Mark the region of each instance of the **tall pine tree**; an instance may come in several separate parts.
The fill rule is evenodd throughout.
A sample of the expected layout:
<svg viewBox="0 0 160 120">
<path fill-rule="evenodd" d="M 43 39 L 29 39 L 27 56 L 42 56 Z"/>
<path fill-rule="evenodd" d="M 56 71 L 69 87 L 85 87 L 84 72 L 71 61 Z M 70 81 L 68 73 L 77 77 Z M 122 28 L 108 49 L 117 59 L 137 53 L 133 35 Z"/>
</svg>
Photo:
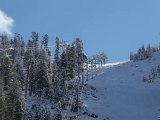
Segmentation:
<svg viewBox="0 0 160 120">
<path fill-rule="evenodd" d="M 22 118 L 23 108 L 21 96 L 21 90 L 19 81 L 17 79 L 17 75 L 14 71 L 9 58 L 8 57 L 4 57 L 4 62 L 2 64 L 2 70 L 3 68 L 1 79 L 2 79 L 1 83 L 4 83 L 0 85 L 4 85 L 3 90 L 3 103 L 5 105 L 1 108 L 3 111 L 3 113 L 1 117 L 5 120 L 21 120 Z"/>
</svg>

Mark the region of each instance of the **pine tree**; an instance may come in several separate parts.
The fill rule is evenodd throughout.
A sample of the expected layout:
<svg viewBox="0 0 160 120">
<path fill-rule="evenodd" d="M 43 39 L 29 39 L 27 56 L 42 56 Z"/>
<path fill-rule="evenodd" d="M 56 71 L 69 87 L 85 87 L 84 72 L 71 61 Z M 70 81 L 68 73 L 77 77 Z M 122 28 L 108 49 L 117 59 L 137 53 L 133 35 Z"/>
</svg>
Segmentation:
<svg viewBox="0 0 160 120">
<path fill-rule="evenodd" d="M 61 78 L 62 84 L 61 82 L 61 87 L 63 91 L 62 92 L 63 96 L 62 94 L 63 98 L 62 101 L 61 99 L 62 107 L 65 108 L 66 101 L 68 98 L 68 92 L 67 94 L 68 90 L 66 83 L 67 79 L 68 80 L 67 76 L 68 70 L 68 47 L 62 52 L 61 57 L 61 65 L 60 63 L 61 67 L 60 70 L 61 68 Z"/>
<path fill-rule="evenodd" d="M 1 42 L 0 47 L 1 49 L 5 49 L 9 48 L 9 41 L 7 35 L 1 35 L 0 38 L 0 44 Z"/>
<path fill-rule="evenodd" d="M 47 34 L 46 33 L 43 37 L 42 35 L 42 40 L 41 43 L 43 47 L 44 45 L 44 48 L 48 50 L 48 39 L 49 39 Z"/>
<path fill-rule="evenodd" d="M 38 48 L 39 47 L 38 40 L 39 42 L 39 37 L 38 33 L 34 32 L 32 32 L 31 38 L 32 36 L 33 47 Z"/>
<path fill-rule="evenodd" d="M 60 42 L 58 37 L 56 37 L 55 41 L 55 45 L 54 60 L 52 72 L 52 81 L 54 92 L 54 97 L 56 102 L 58 102 L 60 99 L 60 95 L 59 97 L 60 93 L 60 81 L 61 83 L 60 76 L 60 57 L 59 59 L 60 55 Z M 59 88 L 56 88 L 57 87 Z"/>
<path fill-rule="evenodd" d="M 32 50 L 28 49 L 25 51 L 24 58 L 24 65 L 26 69 L 25 72 L 26 72 L 25 87 L 25 100 L 27 100 L 28 90 L 28 84 L 30 87 L 29 86 L 30 94 L 31 96 L 33 92 L 32 90 L 33 90 L 31 86 L 31 84 L 29 84 L 29 82 L 32 83 L 34 79 L 34 77 L 30 75 L 33 75 L 35 73 L 30 70 L 35 70 L 33 69 L 34 67 L 33 54 Z M 32 41 L 29 40 L 27 46 L 28 47 L 32 47 Z M 31 77 L 32 79 L 33 80 L 30 79 Z"/>
<path fill-rule="evenodd" d="M 141 48 L 141 53 L 142 51 L 141 56 L 141 60 L 147 59 L 145 57 L 145 49 L 144 44 Z"/>
<path fill-rule="evenodd" d="M 149 44 L 146 49 L 146 52 L 147 58 L 150 58 L 152 53 L 151 47 L 150 44 Z"/>
<path fill-rule="evenodd" d="M 76 49 L 73 43 L 72 45 L 69 49 L 68 47 L 68 64 L 67 77 L 69 80 L 75 78 L 75 76 L 79 75 L 76 73 L 78 73 L 78 69 L 77 58 Z"/>
<path fill-rule="evenodd" d="M 63 51 L 61 55 L 61 59 L 60 64 L 62 72 L 62 78 L 63 80 L 67 80 L 67 75 L 68 69 L 67 71 L 68 67 L 68 56 L 67 52 L 68 50 L 64 51 Z"/>
<path fill-rule="evenodd" d="M 41 50 L 39 58 L 39 62 L 37 64 L 37 68 L 35 78 L 36 76 L 35 83 L 36 93 L 38 93 L 39 97 L 42 97 L 43 94 L 43 97 L 48 97 L 49 95 L 49 84 L 48 73 L 48 69 L 47 65 L 45 61 L 46 56 L 45 55 L 45 51 L 43 50 Z"/>
<path fill-rule="evenodd" d="M 59 94 L 60 94 L 59 91 L 60 91 L 59 78 L 58 72 L 57 63 L 55 62 L 53 63 L 52 74 L 52 83 L 54 94 L 54 98 L 57 103 L 60 99 Z"/>
<path fill-rule="evenodd" d="M 4 87 L 2 88 L 4 88 L 3 93 L 4 91 L 4 103 L 3 101 L 4 105 L 4 108 L 1 108 L 4 110 L 4 114 L 3 116 L 4 120 L 20 120 L 22 119 L 22 115 L 23 109 L 22 104 L 21 93 L 19 81 L 17 80 L 17 76 L 12 68 L 11 62 L 10 61 L 8 57 L 6 57 L 5 56 L 4 61 L 2 64 L 2 70 L 3 68 L 2 75 L 2 79 Z"/>
<path fill-rule="evenodd" d="M 36 92 L 36 70 L 37 70 L 35 65 L 33 61 L 32 60 L 29 66 L 27 66 L 27 72 L 26 83 L 27 91 L 29 91 L 29 96 L 31 96 L 35 94 Z"/>
<path fill-rule="evenodd" d="M 14 46 L 13 44 L 14 50 L 12 55 L 13 59 L 13 61 L 12 59 L 13 63 L 18 63 L 19 64 L 20 63 L 22 59 L 20 58 L 22 58 L 22 54 L 23 54 L 21 49 L 21 45 L 23 47 L 22 44 L 22 40 L 24 42 L 22 36 L 19 34 L 15 33 L 14 40 L 13 38 L 13 42 Z M 23 44 L 24 44 L 25 43 L 23 43 Z M 25 48 L 23 48 L 23 49 L 24 49 Z"/>
<path fill-rule="evenodd" d="M 50 59 L 51 53 L 48 46 L 48 40 L 49 38 L 47 34 L 46 33 L 43 37 L 42 35 L 41 48 L 42 50 L 42 47 L 45 52 L 45 61 L 47 65 L 48 69 L 47 68 L 48 71 L 46 72 L 50 73 L 49 75 L 50 78 L 52 76 L 50 75 L 51 73 L 51 60 Z"/>
<path fill-rule="evenodd" d="M 31 34 L 32 40 L 32 45 L 33 43 L 32 47 L 34 47 L 32 49 L 33 53 L 33 57 L 34 63 L 36 63 L 39 55 L 39 34 L 35 32 L 32 32 L 32 36 Z"/>
<path fill-rule="evenodd" d="M 14 69 L 17 75 L 17 78 L 19 82 L 20 82 L 22 87 L 24 86 L 25 80 L 25 74 L 24 73 L 22 64 L 18 64 L 18 63 L 14 65 Z"/>
<path fill-rule="evenodd" d="M 21 59 L 25 58 L 24 57 L 25 51 L 25 43 L 23 39 L 22 38 L 21 47 Z"/>
<path fill-rule="evenodd" d="M 60 55 L 60 42 L 58 37 L 56 37 L 56 41 L 55 45 L 56 43 L 55 47 L 55 51 L 54 58 L 57 65 L 59 68 L 60 57 L 59 59 Z"/>
<path fill-rule="evenodd" d="M 83 45 L 82 40 L 81 40 L 78 38 L 77 37 L 75 43 L 76 49 L 77 59 L 78 69 L 78 73 L 77 74 L 79 78 L 80 76 L 80 75 L 83 71 Z"/>
<path fill-rule="evenodd" d="M 2 76 L 0 76 L 1 77 L 0 80 L 0 119 L 3 120 L 4 120 L 5 111 L 4 110 L 5 106 L 3 105 L 5 104 L 4 97 L 4 85 L 2 80 Z"/>
</svg>

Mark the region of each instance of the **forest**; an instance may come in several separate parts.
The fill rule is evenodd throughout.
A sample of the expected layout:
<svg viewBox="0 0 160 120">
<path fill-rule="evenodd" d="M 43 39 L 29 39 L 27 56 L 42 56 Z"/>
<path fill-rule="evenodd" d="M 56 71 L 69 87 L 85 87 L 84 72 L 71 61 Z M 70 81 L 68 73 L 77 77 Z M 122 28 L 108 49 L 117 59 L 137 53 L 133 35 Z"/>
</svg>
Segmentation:
<svg viewBox="0 0 160 120">
<path fill-rule="evenodd" d="M 93 78 L 93 76 L 102 66 L 107 60 L 107 55 L 102 52 L 90 57 L 85 54 L 82 41 L 80 38 L 76 38 L 72 43 L 68 43 L 67 41 L 61 40 L 57 37 L 55 38 L 53 48 L 55 49 L 52 51 L 48 43 L 49 41 L 49 37 L 46 33 L 41 38 L 37 32 L 32 32 L 30 40 L 24 40 L 21 34 L 16 33 L 12 38 L 4 34 L 0 35 L 0 119 L 3 120 L 61 120 L 63 117 L 63 111 L 76 112 L 80 110 L 82 102 L 80 99 L 81 92 L 85 83 L 89 78 Z M 51 113 L 51 109 L 41 107 L 31 103 L 26 102 L 31 98 L 36 98 L 45 101 L 47 100 L 52 101 L 53 105 L 54 113 L 54 117 L 50 115 Z M 94 74 L 91 72 L 95 71 Z M 30 106 L 31 110 L 28 109 Z M 72 102 L 70 102 L 71 100 L 72 97 Z"/>
</svg>

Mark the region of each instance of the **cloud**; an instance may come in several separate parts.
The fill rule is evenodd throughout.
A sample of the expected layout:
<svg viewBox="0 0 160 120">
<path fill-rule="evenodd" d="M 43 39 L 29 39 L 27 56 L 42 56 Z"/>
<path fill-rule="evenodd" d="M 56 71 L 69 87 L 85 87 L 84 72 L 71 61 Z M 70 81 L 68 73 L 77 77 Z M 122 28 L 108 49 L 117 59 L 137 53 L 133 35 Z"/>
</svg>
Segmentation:
<svg viewBox="0 0 160 120">
<path fill-rule="evenodd" d="M 9 17 L 6 13 L 1 10 L 0 11 L 0 33 L 4 33 L 9 34 L 11 35 L 12 33 L 12 29 L 14 25 L 14 21 L 13 18 Z"/>
</svg>

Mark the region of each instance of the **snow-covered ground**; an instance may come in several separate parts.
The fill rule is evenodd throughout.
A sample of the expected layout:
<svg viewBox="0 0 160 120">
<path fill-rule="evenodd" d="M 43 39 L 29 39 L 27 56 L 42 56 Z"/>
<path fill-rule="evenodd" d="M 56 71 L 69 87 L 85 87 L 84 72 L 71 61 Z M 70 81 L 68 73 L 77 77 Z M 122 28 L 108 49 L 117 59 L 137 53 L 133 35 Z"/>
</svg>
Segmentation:
<svg viewBox="0 0 160 120">
<path fill-rule="evenodd" d="M 93 118 L 86 115 L 81 116 L 81 119 L 86 120 L 94 120 L 92 119 L 99 120 L 160 120 L 160 78 L 157 77 L 156 79 L 157 80 L 152 83 L 144 82 L 142 81 L 142 77 L 150 74 L 151 73 L 151 69 L 157 67 L 160 63 L 160 53 L 155 53 L 152 58 L 147 60 L 136 62 L 128 62 L 130 61 L 120 63 L 108 64 L 100 75 L 95 77 L 94 79 L 90 79 L 87 86 L 91 86 L 96 89 L 90 89 L 90 87 L 86 88 L 86 94 L 83 95 L 83 98 L 84 106 L 86 106 L 89 112 L 93 112 L 98 115 L 98 118 Z"/>
<path fill-rule="evenodd" d="M 104 64 L 103 66 L 106 67 L 111 67 L 116 66 L 119 65 L 117 66 L 124 64 L 124 63 L 128 63 L 129 61 L 128 59 L 127 61 L 117 62 Z"/>
</svg>

